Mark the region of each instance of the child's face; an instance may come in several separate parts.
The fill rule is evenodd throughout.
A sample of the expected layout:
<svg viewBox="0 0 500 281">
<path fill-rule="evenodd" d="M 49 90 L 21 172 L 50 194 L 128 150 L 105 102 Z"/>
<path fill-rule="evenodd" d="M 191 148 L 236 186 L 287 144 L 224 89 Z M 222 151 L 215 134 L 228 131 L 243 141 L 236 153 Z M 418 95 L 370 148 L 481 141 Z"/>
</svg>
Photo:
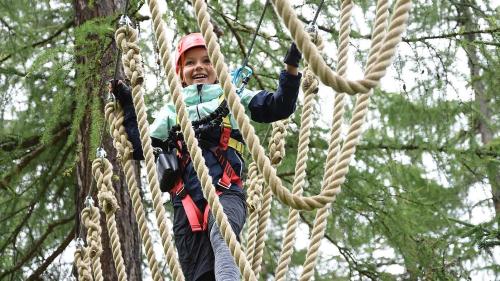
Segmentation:
<svg viewBox="0 0 500 281">
<path fill-rule="evenodd" d="M 213 84 L 216 82 L 217 78 L 215 71 L 209 58 L 208 53 L 206 49 L 202 47 L 198 47 L 187 50 L 184 54 L 182 61 L 182 70 L 181 77 L 184 83 L 188 86 L 194 84 Z"/>
</svg>

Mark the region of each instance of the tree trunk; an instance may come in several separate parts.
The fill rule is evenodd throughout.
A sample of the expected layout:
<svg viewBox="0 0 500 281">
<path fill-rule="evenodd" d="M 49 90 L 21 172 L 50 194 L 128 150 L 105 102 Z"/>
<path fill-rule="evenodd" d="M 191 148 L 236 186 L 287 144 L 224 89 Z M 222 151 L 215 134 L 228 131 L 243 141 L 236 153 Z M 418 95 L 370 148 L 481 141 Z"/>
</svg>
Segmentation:
<svg viewBox="0 0 500 281">
<path fill-rule="evenodd" d="M 113 168 L 114 175 L 120 175 L 119 180 L 112 180 L 116 191 L 115 195 L 120 208 L 115 215 L 120 238 L 122 253 L 129 280 L 142 280 L 141 263 L 141 248 L 140 237 L 131 202 L 125 183 L 124 177 L 116 157 L 116 153 L 112 145 L 112 141 L 106 130 L 104 134 L 103 144 Z M 84 202 L 92 184 L 91 164 L 95 151 L 90 151 L 90 136 L 92 116 L 89 102 L 79 129 L 78 141 L 81 146 L 76 172 L 78 188 L 75 197 L 78 216 L 84 207 Z M 109 73 L 114 64 L 117 51 L 115 43 L 100 57 L 95 53 L 90 52 L 84 56 L 78 56 L 76 60 L 78 64 L 86 66 L 96 65 L 94 74 L 98 76 L 97 82 L 91 82 L 85 87 L 88 100 L 92 100 L 93 93 L 104 93 L 106 88 L 106 81 L 111 78 Z M 99 1 L 83 0 L 76 0 L 74 4 L 77 28 L 89 20 L 121 13 L 125 4 L 125 0 L 103 0 Z M 101 261 L 104 280 L 117 280 L 117 277 L 105 222 L 105 215 L 101 212 L 102 243 L 103 251 Z M 86 42 L 95 44 L 98 39 L 88 35 Z M 94 185 L 92 196 L 97 205 L 97 189 Z M 78 234 L 83 226 L 78 217 L 76 222 Z M 86 44 L 76 46 L 76 50 L 87 48 Z M 82 237 L 85 237 L 86 230 L 82 229 Z M 80 74 L 77 70 L 76 77 Z M 107 47 L 103 45 L 103 49 Z"/>
<path fill-rule="evenodd" d="M 479 51 L 474 42 L 480 39 L 476 33 L 470 33 L 464 36 L 466 40 L 464 47 L 468 57 L 468 64 L 470 69 L 471 81 L 471 85 L 474 91 L 476 101 L 480 115 L 477 121 L 478 129 L 483 145 L 487 146 L 493 139 L 494 133 L 490 125 L 494 121 L 492 120 L 491 99 L 488 95 L 486 86 L 481 78 L 482 74 L 482 69 L 480 63 Z M 488 180 L 491 186 L 492 198 L 495 210 L 496 218 L 500 218 L 500 166 L 491 160 L 486 168 Z M 467 31 L 477 30 L 478 26 L 474 20 L 471 10 L 471 5 L 475 5 L 475 1 L 465 0 L 461 0 L 460 4 L 456 5 L 459 15 L 458 23 Z"/>
</svg>

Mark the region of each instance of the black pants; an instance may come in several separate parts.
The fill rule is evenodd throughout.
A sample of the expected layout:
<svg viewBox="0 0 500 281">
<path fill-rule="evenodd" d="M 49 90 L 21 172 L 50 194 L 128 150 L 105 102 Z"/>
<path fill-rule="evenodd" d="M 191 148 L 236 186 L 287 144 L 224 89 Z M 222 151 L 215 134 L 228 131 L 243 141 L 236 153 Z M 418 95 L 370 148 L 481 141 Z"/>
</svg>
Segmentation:
<svg viewBox="0 0 500 281">
<path fill-rule="evenodd" d="M 192 232 L 192 231 L 183 206 L 174 207 L 174 218 L 173 227 L 176 247 L 178 252 L 180 262 L 186 281 L 208 281 L 215 280 L 214 271 L 214 255 L 209 236 L 210 231 L 204 231 Z M 244 197 L 242 193 L 236 194 L 232 192 L 224 192 L 219 198 L 222 205 L 234 232 L 238 235 L 241 231 L 245 222 L 246 216 L 246 211 Z M 197 204 L 203 213 L 206 202 L 203 204 Z M 209 223 L 213 223 L 212 218 Z"/>
</svg>

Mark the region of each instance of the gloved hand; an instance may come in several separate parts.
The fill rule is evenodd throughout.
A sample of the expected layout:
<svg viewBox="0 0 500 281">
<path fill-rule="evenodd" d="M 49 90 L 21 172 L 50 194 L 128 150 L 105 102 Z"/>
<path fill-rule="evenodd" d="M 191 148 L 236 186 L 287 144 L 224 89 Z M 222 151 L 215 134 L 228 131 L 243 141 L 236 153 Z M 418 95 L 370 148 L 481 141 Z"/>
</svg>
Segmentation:
<svg viewBox="0 0 500 281">
<path fill-rule="evenodd" d="M 293 42 L 287 52 L 283 61 L 286 64 L 297 67 L 299 66 L 299 62 L 302 58 L 302 54 L 301 53 L 298 49 L 295 43 Z"/>
<path fill-rule="evenodd" d="M 110 80 L 109 88 L 122 107 L 123 109 L 133 106 L 133 102 L 132 97 L 131 90 L 123 81 L 119 80 Z"/>
</svg>

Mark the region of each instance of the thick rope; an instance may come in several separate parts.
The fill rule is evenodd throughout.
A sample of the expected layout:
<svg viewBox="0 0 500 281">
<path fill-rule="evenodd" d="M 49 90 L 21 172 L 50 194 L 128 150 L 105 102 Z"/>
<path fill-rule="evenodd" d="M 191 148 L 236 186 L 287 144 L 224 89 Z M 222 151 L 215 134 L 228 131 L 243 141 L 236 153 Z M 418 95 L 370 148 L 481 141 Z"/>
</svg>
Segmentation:
<svg viewBox="0 0 500 281">
<path fill-rule="evenodd" d="M 92 172 L 97 184 L 99 191 L 98 196 L 99 204 L 106 216 L 106 220 L 113 258 L 119 281 L 126 281 L 127 279 L 126 271 L 121 249 L 121 245 L 116 224 L 115 213 L 119 208 L 114 192 L 111 179 L 113 174 L 110 162 L 105 158 L 96 158 L 92 164 Z"/>
<path fill-rule="evenodd" d="M 201 0 L 194 0 L 194 6 L 197 17 L 198 23 L 207 43 L 208 53 L 223 87 L 226 99 L 233 115 L 235 117 L 245 142 L 248 146 L 252 156 L 272 191 L 282 203 L 294 208 L 302 210 L 310 210 L 320 208 L 333 201 L 338 191 L 336 188 L 342 184 L 345 180 L 345 176 L 348 170 L 348 157 L 341 159 L 338 172 L 336 174 L 336 179 L 333 184 L 322 190 L 320 194 L 308 197 L 294 195 L 287 189 L 283 185 L 281 180 L 276 174 L 276 170 L 272 167 L 269 159 L 265 154 L 263 147 L 260 145 L 260 141 L 255 134 L 255 130 L 249 121 L 241 104 L 233 86 L 225 64 L 211 24 L 210 19 L 205 2 Z M 407 18 L 408 5 L 398 5 L 393 18 L 393 24 L 398 23 L 403 28 Z M 397 38 L 395 38 L 393 33 L 389 33 L 383 40 L 393 45 Z M 378 58 L 383 57 L 387 52 L 377 52 Z M 347 143 L 354 141 L 353 136 L 348 136 Z M 363 122 L 352 124 L 359 127 Z M 369 70 L 374 73 L 374 68 Z M 401 4 L 401 0 L 397 3 Z"/>
<path fill-rule="evenodd" d="M 257 276 L 260 273 L 263 256 L 264 247 L 267 228 L 271 212 L 272 194 L 269 188 L 265 188 L 263 192 L 262 199 L 262 206 L 258 214 L 258 225 L 256 237 L 255 247 L 252 266 L 252 269 Z M 259 174 L 258 177 L 261 182 L 264 182 L 262 175 Z"/>
<path fill-rule="evenodd" d="M 392 58 L 395 53 L 397 44 L 401 41 L 402 34 L 406 29 L 406 23 L 411 5 L 411 0 L 397 0 L 394 10 L 394 15 L 391 21 L 388 32 L 386 41 L 382 46 L 381 52 L 377 59 L 377 62 L 372 72 L 368 72 L 362 80 L 352 81 L 344 78 L 332 71 L 321 56 L 319 52 L 311 41 L 302 23 L 298 18 L 288 0 L 272 0 L 273 4 L 277 12 L 290 32 L 292 37 L 303 54 L 305 59 L 310 65 L 313 71 L 325 85 L 332 87 L 336 92 L 344 92 L 350 94 L 365 93 L 377 86 L 380 80 L 385 74 L 388 66 L 391 64 Z"/>
<path fill-rule="evenodd" d="M 87 259 L 88 261 L 88 256 L 86 248 L 81 246 L 78 246 L 74 254 L 74 261 L 76 265 L 78 274 L 78 280 L 83 281 L 93 281 L 91 273 L 90 264 L 84 261 Z"/>
<path fill-rule="evenodd" d="M 271 164 L 278 165 L 282 160 L 285 156 L 285 144 L 284 140 L 286 136 L 286 130 L 288 126 L 289 119 L 283 119 L 285 120 L 280 120 L 272 123 L 272 129 L 273 127 L 272 136 L 269 146 L 269 153 L 271 156 Z"/>
<path fill-rule="evenodd" d="M 116 148 L 118 157 L 121 161 L 125 175 L 126 182 L 129 190 L 135 215 L 139 228 L 141 234 L 141 238 L 150 269 L 154 280 L 159 281 L 163 280 L 160 268 L 156 259 L 151 237 L 145 216 L 144 208 L 142 202 L 136 178 L 133 162 L 131 158 L 132 152 L 132 146 L 128 139 L 127 134 L 123 125 L 124 116 L 123 111 L 117 103 L 113 102 L 106 103 L 105 112 L 105 116 L 110 128 L 110 133 L 113 138 L 114 147 Z"/>
<path fill-rule="evenodd" d="M 334 171 L 334 164 L 339 152 L 340 146 L 340 142 L 341 126 L 343 121 L 345 97 L 345 93 L 337 93 L 334 102 L 334 116 L 333 116 L 330 141 L 325 168 L 325 172 L 323 176 L 323 185 L 326 186 L 327 180 Z M 304 264 L 304 268 L 301 274 L 300 280 L 309 280 L 314 273 L 314 269 L 317 261 L 317 257 L 326 226 L 326 221 L 330 204 L 329 204 L 317 211 L 313 228 L 311 231 L 311 237 Z M 344 76 L 347 71 L 348 61 L 348 55 L 350 36 L 350 22 L 352 9 L 353 5 L 351 0 L 342 1 L 340 24 L 340 28 L 338 60 L 338 67 L 337 71 L 340 76 Z"/>
<path fill-rule="evenodd" d="M 301 118 L 301 122 L 298 143 L 297 159 L 295 169 L 295 175 L 293 184 L 292 193 L 298 195 L 302 194 L 302 188 L 306 181 L 306 174 L 311 128 L 313 124 L 313 116 L 315 96 L 318 91 L 319 82 L 307 66 L 304 70 L 304 78 L 302 82 L 302 89 L 304 93 L 304 103 Z M 299 222 L 299 212 L 290 207 L 286 230 L 282 244 L 282 249 L 278 263 L 275 276 L 275 280 L 285 280 L 292 254 L 295 241 L 296 232 Z M 317 44 L 320 51 L 323 46 L 322 42 L 318 36 Z"/>
<path fill-rule="evenodd" d="M 304 265 L 304 269 L 299 280 L 303 281 L 308 280 L 313 276 L 319 248 L 326 229 L 329 206 L 317 210 L 314 226 L 311 231 L 311 237 Z M 333 168 L 324 172 L 323 184 L 329 184 L 334 177 L 333 172 L 337 167 L 338 161 L 340 156 L 337 155 L 340 148 L 339 135 L 340 137 L 340 127 L 342 123 L 342 116 L 344 111 L 343 100 L 336 99 L 334 112 L 335 112 L 331 134 L 332 141 L 330 144 L 326 167 L 332 166 Z M 374 62 L 374 58 L 380 47 L 380 43 L 383 39 L 388 17 L 388 5 L 387 1 L 379 1 L 377 7 L 377 20 L 374 28 L 372 46 L 367 65 L 367 72 Z M 344 75 L 347 71 L 347 49 L 349 33 L 341 34 L 339 52 L 339 67 L 338 71 L 340 75 Z M 356 105 L 354 111 L 353 121 L 365 118 L 367 112 L 368 104 L 366 104 L 364 111 L 358 110 L 363 103 L 368 103 L 368 99 L 370 93 L 358 96 Z M 343 12 L 349 10 L 349 14 L 352 7 L 351 1 L 347 0 L 342 2 L 342 14 L 347 14 Z M 352 128 L 356 128 L 351 125 L 348 135 L 354 136 L 354 139 L 358 140 L 361 133 L 360 127 L 353 133 Z M 344 27 L 340 30 L 346 30 L 349 26 Z M 347 23 L 342 19 L 341 25 Z M 357 143 L 354 144 L 354 150 Z M 343 148 L 348 144 L 346 143 Z"/>
<path fill-rule="evenodd" d="M 102 232 L 100 224 L 100 218 L 99 209 L 94 206 L 88 206 L 82 210 L 81 218 L 84 225 L 87 229 L 87 239 L 88 247 L 87 253 L 92 261 L 92 269 L 94 280 L 99 281 L 103 280 L 100 258 L 102 253 L 101 234 Z"/>
<path fill-rule="evenodd" d="M 236 263 L 239 267 L 244 280 L 256 280 L 252 270 L 231 227 L 220 203 L 207 168 L 192 127 L 180 90 L 179 82 L 173 66 L 168 45 L 171 41 L 167 40 L 163 20 L 162 20 L 156 0 L 150 0 L 148 3 L 153 19 L 153 23 L 156 37 L 160 52 L 162 64 L 167 73 L 167 79 L 175 106 L 177 114 L 187 146 L 189 152 L 196 172 L 200 181 L 205 198 L 206 198 L 221 232 L 231 252 Z"/>
<path fill-rule="evenodd" d="M 263 206 L 258 215 L 259 218 L 258 223 L 255 246 L 252 261 L 252 268 L 256 276 L 259 277 L 261 270 L 264 251 L 265 241 L 267 233 L 267 227 L 271 213 L 272 193 L 268 191 L 264 195 L 264 201 Z M 279 166 L 285 155 L 285 142 L 286 132 L 289 123 L 289 119 L 285 119 L 273 123 L 273 129 L 269 146 L 269 154 L 274 167 Z M 262 175 L 257 172 L 257 179 L 261 186 L 263 181 Z"/>
<path fill-rule="evenodd" d="M 149 125 L 147 119 L 146 108 L 144 102 L 142 85 L 143 81 L 142 59 L 139 52 L 140 50 L 136 43 L 137 39 L 137 31 L 127 27 L 121 27 L 116 32 L 116 41 L 123 52 L 122 60 L 126 75 L 131 81 L 133 101 L 136 112 L 141 141 L 145 159 L 148 181 L 153 200 L 153 206 L 155 210 L 156 220 L 160 233 L 163 248 L 169 268 L 174 280 L 179 281 L 183 281 L 184 277 L 178 260 L 176 251 L 172 241 L 172 237 L 162 202 L 162 197 L 157 177 L 156 170 L 155 161 L 151 144 L 151 140 L 149 132 Z"/>
<path fill-rule="evenodd" d="M 253 260 L 255 249 L 255 245 L 258 226 L 258 219 L 259 211 L 258 211 L 261 207 L 262 187 L 262 183 L 258 177 L 258 170 L 255 163 L 251 162 L 248 169 L 247 190 L 247 204 L 249 211 L 248 223 L 247 228 L 247 238 L 246 249 L 245 253 L 250 264 L 253 264 Z"/>
</svg>

